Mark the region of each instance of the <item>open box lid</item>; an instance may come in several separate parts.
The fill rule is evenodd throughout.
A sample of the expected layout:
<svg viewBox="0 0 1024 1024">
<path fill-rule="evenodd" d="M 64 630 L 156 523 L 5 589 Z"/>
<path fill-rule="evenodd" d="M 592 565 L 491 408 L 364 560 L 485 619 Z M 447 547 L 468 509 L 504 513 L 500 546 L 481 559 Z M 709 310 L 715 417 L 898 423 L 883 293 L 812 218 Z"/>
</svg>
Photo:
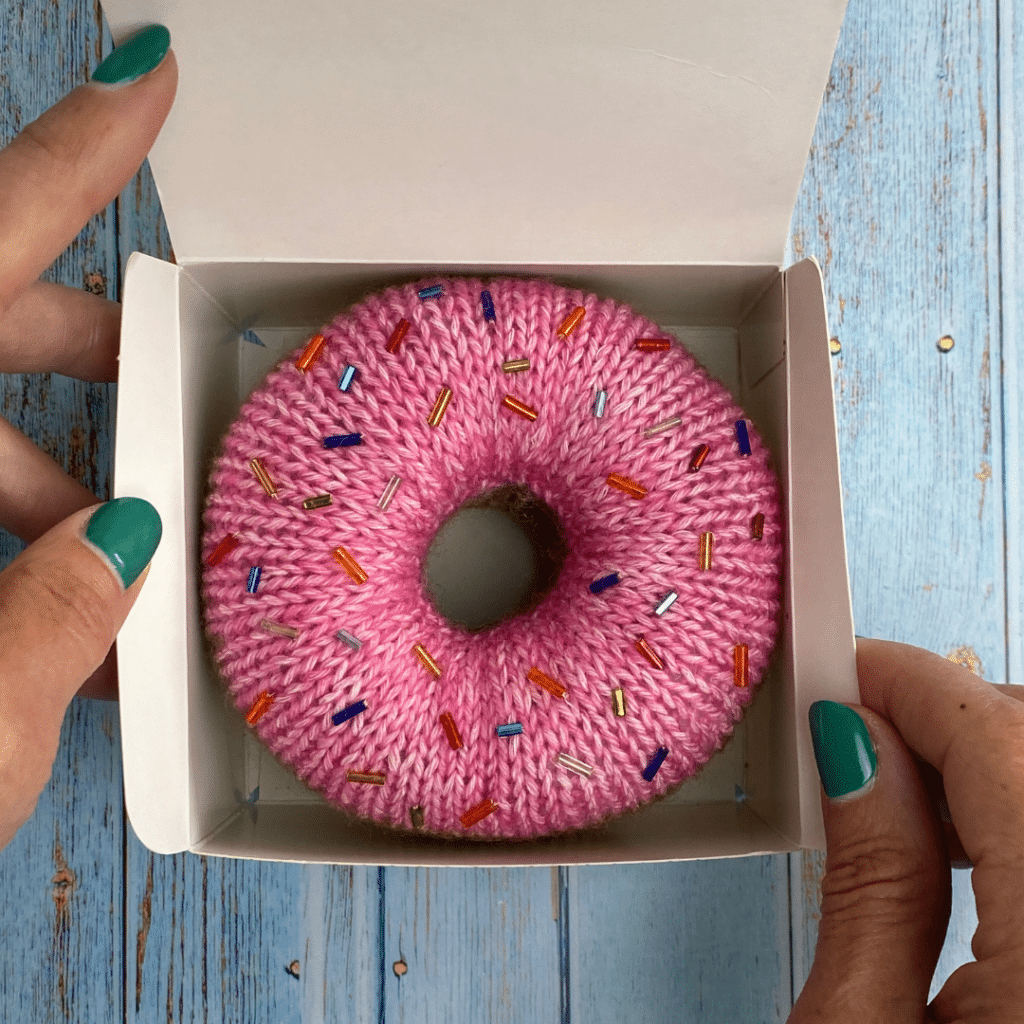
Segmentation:
<svg viewBox="0 0 1024 1024">
<path fill-rule="evenodd" d="M 846 0 L 648 0 L 478 2 L 379 0 L 339 4 L 324 0 L 241 2 L 104 0 L 103 7 L 117 42 L 154 20 L 168 26 L 181 72 L 176 102 L 149 157 L 178 261 L 292 259 L 427 263 L 746 263 L 779 265 Z"/>
</svg>

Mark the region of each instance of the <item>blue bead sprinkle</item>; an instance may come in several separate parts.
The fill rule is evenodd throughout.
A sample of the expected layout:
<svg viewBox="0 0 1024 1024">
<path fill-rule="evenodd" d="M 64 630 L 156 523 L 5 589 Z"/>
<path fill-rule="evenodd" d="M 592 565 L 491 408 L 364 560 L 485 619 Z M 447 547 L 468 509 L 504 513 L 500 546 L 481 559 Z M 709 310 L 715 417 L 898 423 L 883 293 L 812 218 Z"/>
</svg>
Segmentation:
<svg viewBox="0 0 1024 1024">
<path fill-rule="evenodd" d="M 484 316 L 486 321 L 492 322 L 496 322 L 496 316 L 495 309 L 492 297 L 489 291 L 483 290 L 481 293 L 481 302 Z"/>
<path fill-rule="evenodd" d="M 751 449 L 746 422 L 742 419 L 736 422 L 736 431 L 740 454 L 746 456 L 751 455 Z"/>
<path fill-rule="evenodd" d="M 620 576 L 616 573 L 612 573 L 593 582 L 589 586 L 591 593 L 598 594 L 607 589 L 620 583 Z"/>
<path fill-rule="evenodd" d="M 338 385 L 339 390 L 345 392 L 349 391 L 351 385 L 356 377 L 357 371 L 355 366 L 348 364 L 343 372 Z"/>
<path fill-rule="evenodd" d="M 438 284 L 421 289 L 417 293 L 420 300 L 425 300 L 440 297 L 444 291 L 443 285 Z"/>
<path fill-rule="evenodd" d="M 498 737 L 508 737 L 524 733 L 523 725 L 518 722 L 513 723 L 498 725 L 495 730 Z"/>
<path fill-rule="evenodd" d="M 341 447 L 348 447 L 360 445 L 362 442 L 360 433 L 352 433 L 354 434 L 336 435 L 329 436 L 323 438 L 323 447 L 329 449 Z"/>
<path fill-rule="evenodd" d="M 248 575 L 247 590 L 250 594 L 255 594 L 258 588 L 262 571 L 261 567 L 257 566 L 252 566 Z"/>
<path fill-rule="evenodd" d="M 335 713 L 331 719 L 333 725 L 337 726 L 353 718 L 367 710 L 366 701 L 360 700 Z"/>
<path fill-rule="evenodd" d="M 659 770 L 668 754 L 668 749 L 664 747 L 659 747 L 657 751 L 647 766 L 642 773 L 643 778 L 647 781 L 652 781 Z"/>
</svg>

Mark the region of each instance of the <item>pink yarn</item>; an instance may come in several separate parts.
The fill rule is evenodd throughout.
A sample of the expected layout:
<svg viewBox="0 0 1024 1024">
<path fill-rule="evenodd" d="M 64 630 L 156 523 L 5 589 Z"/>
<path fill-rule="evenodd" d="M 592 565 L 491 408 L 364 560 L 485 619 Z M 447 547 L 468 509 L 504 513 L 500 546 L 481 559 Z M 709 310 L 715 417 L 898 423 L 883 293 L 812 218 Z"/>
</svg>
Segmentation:
<svg viewBox="0 0 1024 1024">
<path fill-rule="evenodd" d="M 657 325 L 619 303 L 538 280 L 435 279 L 374 294 L 323 329 L 324 353 L 307 373 L 295 368 L 298 351 L 273 370 L 240 411 L 214 467 L 205 523 L 204 560 L 229 532 L 239 546 L 204 574 L 206 619 L 220 669 L 239 709 L 246 713 L 265 690 L 275 699 L 253 728 L 270 750 L 334 805 L 389 826 L 410 828 L 410 808 L 422 807 L 425 832 L 485 838 L 528 838 L 584 827 L 663 796 L 695 773 L 730 734 L 768 663 L 779 626 L 782 522 L 777 487 L 766 449 L 750 426 L 751 456 L 739 454 L 735 424 L 744 415 L 681 345 L 661 354 L 635 351 L 636 338 L 663 336 Z M 475 635 L 449 623 L 435 610 L 420 581 L 425 554 L 440 524 L 467 500 L 508 482 L 526 485 L 558 513 L 570 551 L 554 590 L 535 609 Z M 347 549 L 369 577 L 358 586 L 330 555 L 338 545 Z M 606 484 L 612 472 L 640 481 L 649 493 L 638 501 Z M 749 646 L 750 688 L 734 685 L 733 649 Z M 568 692 L 561 700 L 525 678 L 533 666 L 560 682 Z M 444 385 L 455 394 L 438 428 L 425 420 Z M 259 457 L 277 487 L 278 501 L 267 496 L 247 463 Z M 488 798 L 499 809 L 466 830 L 459 818 Z M 509 393 L 540 412 L 532 423 L 500 406 Z M 698 570 L 699 535 L 714 533 L 713 568 Z M 579 305 L 587 314 L 567 340 L 555 337 L 558 326 Z M 666 667 L 656 672 L 633 645 L 643 633 Z M 323 437 L 358 432 L 361 446 L 325 450 Z M 438 716 L 452 714 L 465 746 L 452 750 Z M 362 699 L 368 710 L 335 727 L 331 715 Z M 411 651 L 420 642 L 443 669 L 436 679 Z M 385 773 L 384 786 L 347 782 L 348 771 Z M 594 768 L 587 779 L 555 762 L 560 752 Z M 412 324 L 396 354 L 384 348 L 401 318 Z M 403 481 L 386 513 L 376 505 L 393 474 Z M 299 629 L 296 640 L 261 630 L 263 618 Z M 677 415 L 683 425 L 645 440 L 642 430 Z M 623 582 L 595 596 L 587 586 L 614 571 Z M 641 774 L 661 746 L 669 753 L 651 782 Z M 360 371 L 349 392 L 339 391 L 339 376 L 349 362 Z M 303 498 L 331 493 L 333 505 L 304 512 Z M 486 322 L 480 305 L 484 287 L 493 298 L 497 323 Z M 529 371 L 505 375 L 501 362 L 529 357 Z M 628 715 L 614 716 L 611 691 L 624 689 Z M 523 734 L 499 739 L 496 725 L 521 721 Z M 652 609 L 672 589 L 679 599 L 661 618 Z M 357 652 L 335 638 L 342 627 L 364 642 Z M 250 566 L 263 568 L 257 594 L 246 592 Z M 608 391 L 604 418 L 593 415 L 596 388 Z M 443 296 L 421 301 L 417 289 L 439 282 Z M 700 444 L 711 450 L 698 472 L 688 468 Z M 764 513 L 763 541 L 750 537 L 756 512 Z"/>
</svg>

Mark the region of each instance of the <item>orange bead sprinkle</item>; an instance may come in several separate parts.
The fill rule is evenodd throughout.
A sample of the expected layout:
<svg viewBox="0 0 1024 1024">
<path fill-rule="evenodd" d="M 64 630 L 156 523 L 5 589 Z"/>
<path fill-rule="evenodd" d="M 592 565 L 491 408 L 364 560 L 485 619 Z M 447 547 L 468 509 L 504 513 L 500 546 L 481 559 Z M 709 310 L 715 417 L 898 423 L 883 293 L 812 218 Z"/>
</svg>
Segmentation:
<svg viewBox="0 0 1024 1024">
<path fill-rule="evenodd" d="M 308 372 L 321 355 L 325 344 L 325 338 L 321 335 L 317 334 L 310 341 L 297 360 L 295 364 L 298 369 L 303 372 Z"/>
<path fill-rule="evenodd" d="M 385 347 L 386 352 L 393 354 L 397 352 L 402 341 L 406 335 L 411 325 L 408 320 L 402 318 L 397 324 L 388 341 Z"/>
<path fill-rule="evenodd" d="M 233 534 L 228 534 L 223 538 L 206 559 L 208 565 L 212 567 L 217 565 L 232 551 L 237 547 L 239 542 Z"/>
<path fill-rule="evenodd" d="M 467 811 L 459 818 L 464 828 L 468 829 L 499 809 L 498 805 L 493 802 L 489 797 Z"/>
<path fill-rule="evenodd" d="M 386 773 L 348 771 L 346 777 L 349 782 L 375 785 L 382 786 L 386 784 Z"/>
<path fill-rule="evenodd" d="M 640 338 L 635 341 L 634 348 L 639 351 L 646 352 L 662 352 L 671 349 L 671 343 L 670 339 L 658 338 Z"/>
<path fill-rule="evenodd" d="M 557 698 L 562 699 L 566 696 L 567 688 L 535 667 L 532 667 L 527 674 L 526 678 L 530 682 L 537 684 Z"/>
<path fill-rule="evenodd" d="M 696 449 L 689 465 L 689 472 L 696 472 L 701 468 L 709 453 L 710 449 L 707 444 L 702 444 Z"/>
<path fill-rule="evenodd" d="M 606 481 L 608 485 L 618 489 L 635 499 L 640 500 L 648 493 L 646 488 L 642 485 L 628 478 L 617 474 L 613 473 L 608 476 Z"/>
<path fill-rule="evenodd" d="M 765 517 L 763 513 L 758 512 L 753 518 L 752 523 L 752 531 L 751 535 L 753 540 L 762 540 L 764 527 Z"/>
<path fill-rule="evenodd" d="M 345 548 L 340 546 L 332 550 L 332 555 L 338 563 L 344 570 L 356 583 L 361 585 L 367 581 L 368 576 L 351 555 Z"/>
<path fill-rule="evenodd" d="M 413 645 L 412 650 L 416 655 L 424 666 L 429 671 L 436 677 L 441 677 L 442 671 L 439 665 L 420 643 Z"/>
<path fill-rule="evenodd" d="M 735 686 L 746 689 L 749 685 L 748 645 L 744 644 L 739 644 L 734 647 L 733 655 L 734 657 L 734 682 Z"/>
<path fill-rule="evenodd" d="M 464 744 L 456 724 L 451 714 L 446 712 L 441 715 L 439 719 L 447 737 L 451 749 L 456 750 L 460 749 Z"/>
<path fill-rule="evenodd" d="M 245 717 L 248 724 L 253 726 L 262 718 L 272 705 L 274 700 L 274 694 L 268 691 L 264 691 L 258 695 L 255 701 Z"/>
<path fill-rule="evenodd" d="M 538 417 L 538 412 L 534 409 L 510 395 L 506 394 L 502 401 L 501 405 L 516 413 L 529 421 L 535 421 Z"/>
<path fill-rule="evenodd" d="M 712 559 L 714 544 L 714 538 L 713 533 L 708 532 L 700 533 L 700 541 L 698 566 L 700 570 L 710 570 L 712 567 Z"/>
<path fill-rule="evenodd" d="M 584 307 L 578 306 L 569 314 L 559 327 L 557 331 L 557 336 L 565 339 L 577 328 L 582 321 L 586 312 Z"/>
<path fill-rule="evenodd" d="M 453 392 L 449 387 L 443 387 L 438 395 L 431 412 L 426 421 L 430 427 L 438 427 L 452 398 Z"/>
<path fill-rule="evenodd" d="M 636 649 L 655 669 L 664 670 L 664 664 L 660 657 L 655 653 L 648 643 L 644 635 L 642 634 L 635 639 L 634 644 Z"/>
</svg>

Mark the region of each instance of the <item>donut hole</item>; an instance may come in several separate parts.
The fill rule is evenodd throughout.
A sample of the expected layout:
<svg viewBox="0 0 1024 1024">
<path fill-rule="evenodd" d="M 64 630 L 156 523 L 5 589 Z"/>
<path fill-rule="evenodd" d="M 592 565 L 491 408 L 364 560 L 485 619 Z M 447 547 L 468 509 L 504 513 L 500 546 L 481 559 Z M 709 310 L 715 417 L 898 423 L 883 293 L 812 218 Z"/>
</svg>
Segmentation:
<svg viewBox="0 0 1024 1024">
<path fill-rule="evenodd" d="M 477 633 L 535 608 L 554 587 L 569 553 L 562 524 L 554 510 L 524 485 L 508 484 L 477 496 L 456 509 L 439 528 L 430 545 L 423 566 L 423 584 L 437 611 L 453 624 Z"/>
</svg>

